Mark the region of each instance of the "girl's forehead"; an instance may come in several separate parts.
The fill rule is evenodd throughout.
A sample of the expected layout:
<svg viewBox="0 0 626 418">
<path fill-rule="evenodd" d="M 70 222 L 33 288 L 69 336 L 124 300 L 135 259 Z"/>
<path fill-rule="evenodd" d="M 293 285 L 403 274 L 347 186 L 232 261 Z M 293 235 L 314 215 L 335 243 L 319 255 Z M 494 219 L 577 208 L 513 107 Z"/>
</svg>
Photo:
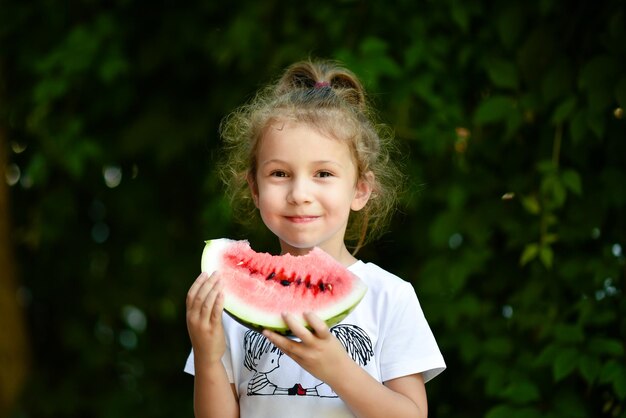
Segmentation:
<svg viewBox="0 0 626 418">
<path fill-rule="evenodd" d="M 288 154 L 292 153 L 301 154 L 322 154 L 326 153 L 335 154 L 348 154 L 350 150 L 349 142 L 339 139 L 330 133 L 305 123 L 299 123 L 288 121 L 277 121 L 268 126 L 259 140 L 257 153 L 264 154 L 268 152 Z"/>
<path fill-rule="evenodd" d="M 338 129 L 326 124 L 286 119 L 271 120 L 263 130 L 259 138 L 259 143 L 262 143 L 264 139 L 270 138 L 274 139 L 281 138 L 287 138 L 294 141 L 300 138 L 309 139 L 313 137 L 321 139 L 329 140 L 336 143 L 349 146 L 350 140 L 347 140 L 350 136 L 345 134 L 341 129 Z"/>
</svg>

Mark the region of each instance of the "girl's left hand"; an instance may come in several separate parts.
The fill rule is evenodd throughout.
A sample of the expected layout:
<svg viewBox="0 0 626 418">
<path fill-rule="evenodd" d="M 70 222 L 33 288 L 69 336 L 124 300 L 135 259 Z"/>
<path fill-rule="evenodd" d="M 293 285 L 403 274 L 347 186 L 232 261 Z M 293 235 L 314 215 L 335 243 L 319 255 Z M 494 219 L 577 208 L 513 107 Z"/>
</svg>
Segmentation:
<svg viewBox="0 0 626 418">
<path fill-rule="evenodd" d="M 304 369 L 317 378 L 332 386 L 333 378 L 341 378 L 341 371 L 345 365 L 349 365 L 353 362 L 338 339 L 331 333 L 324 321 L 314 314 L 307 312 L 303 316 L 313 331 L 306 328 L 290 314 L 284 313 L 283 318 L 293 334 L 302 341 L 299 342 L 268 330 L 263 330 L 263 335 L 282 351 L 296 362 Z"/>
</svg>

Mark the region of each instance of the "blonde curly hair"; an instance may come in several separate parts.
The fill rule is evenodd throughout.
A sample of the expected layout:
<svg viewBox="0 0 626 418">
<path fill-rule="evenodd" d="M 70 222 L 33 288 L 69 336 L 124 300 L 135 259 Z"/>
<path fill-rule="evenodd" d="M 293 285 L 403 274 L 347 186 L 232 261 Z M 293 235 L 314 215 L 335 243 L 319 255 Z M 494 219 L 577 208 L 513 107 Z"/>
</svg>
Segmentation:
<svg viewBox="0 0 626 418">
<path fill-rule="evenodd" d="M 388 127 L 377 122 L 373 111 L 367 100 L 364 88 L 356 75 L 335 61 L 321 60 L 305 60 L 289 66 L 277 81 L 260 90 L 250 102 L 238 108 L 225 118 L 220 125 L 220 133 L 224 143 L 225 157 L 220 166 L 220 177 L 224 182 L 237 218 L 244 223 L 258 221 L 259 217 L 248 186 L 248 177 L 254 183 L 257 166 L 256 155 L 259 141 L 267 127 L 278 120 L 304 123 L 325 135 L 347 143 L 356 164 L 358 178 L 369 182 L 372 188 L 371 198 L 363 209 L 351 212 L 345 236 L 346 243 L 354 248 L 354 254 L 365 244 L 383 232 L 398 201 L 398 195 L 403 177 L 395 159 L 391 159 L 393 134 Z"/>
</svg>

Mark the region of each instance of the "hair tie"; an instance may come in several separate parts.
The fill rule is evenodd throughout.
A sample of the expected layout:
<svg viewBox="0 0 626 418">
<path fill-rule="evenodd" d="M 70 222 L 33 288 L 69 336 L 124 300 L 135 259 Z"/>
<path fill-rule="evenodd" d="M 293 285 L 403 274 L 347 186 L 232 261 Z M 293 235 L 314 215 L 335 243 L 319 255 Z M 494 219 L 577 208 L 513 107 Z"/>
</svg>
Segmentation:
<svg viewBox="0 0 626 418">
<path fill-rule="evenodd" d="M 314 86 L 315 89 L 320 88 L 329 87 L 330 85 L 330 83 L 326 81 L 321 81 L 323 82 L 316 82 Z"/>
</svg>

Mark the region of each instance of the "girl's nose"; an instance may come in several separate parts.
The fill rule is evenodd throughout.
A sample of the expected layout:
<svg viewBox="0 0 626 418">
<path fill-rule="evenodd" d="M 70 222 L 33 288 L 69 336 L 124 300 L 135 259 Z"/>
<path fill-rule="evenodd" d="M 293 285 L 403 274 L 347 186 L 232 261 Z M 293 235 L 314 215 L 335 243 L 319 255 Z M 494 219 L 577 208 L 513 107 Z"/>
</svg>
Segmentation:
<svg viewBox="0 0 626 418">
<path fill-rule="evenodd" d="M 288 202 L 292 204 L 301 204 L 311 202 L 312 198 L 311 195 L 311 191 L 308 182 L 304 179 L 300 179 L 294 178 L 291 184 L 287 198 Z"/>
</svg>

